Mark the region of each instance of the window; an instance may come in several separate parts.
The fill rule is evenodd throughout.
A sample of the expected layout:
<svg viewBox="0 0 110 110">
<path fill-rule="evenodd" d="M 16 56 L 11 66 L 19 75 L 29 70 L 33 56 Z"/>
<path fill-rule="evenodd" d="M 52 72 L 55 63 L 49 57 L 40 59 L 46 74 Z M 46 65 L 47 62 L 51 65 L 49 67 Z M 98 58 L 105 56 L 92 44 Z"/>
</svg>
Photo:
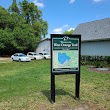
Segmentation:
<svg viewBox="0 0 110 110">
<path fill-rule="evenodd" d="M 41 55 L 43 55 L 43 53 L 38 53 Z"/>
<path fill-rule="evenodd" d="M 29 55 L 32 55 L 30 52 Z"/>
</svg>

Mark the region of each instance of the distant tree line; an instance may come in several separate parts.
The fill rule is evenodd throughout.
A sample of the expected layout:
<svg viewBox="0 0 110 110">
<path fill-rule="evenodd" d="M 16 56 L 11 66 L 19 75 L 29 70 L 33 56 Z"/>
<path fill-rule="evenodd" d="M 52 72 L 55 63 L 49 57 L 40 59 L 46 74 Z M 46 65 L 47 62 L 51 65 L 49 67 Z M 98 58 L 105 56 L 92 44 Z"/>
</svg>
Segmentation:
<svg viewBox="0 0 110 110">
<path fill-rule="evenodd" d="M 33 51 L 37 46 L 42 36 L 43 36 L 44 38 L 48 31 L 48 23 L 42 19 L 42 11 L 38 9 L 38 7 L 33 4 L 35 3 L 30 3 L 26 0 L 24 0 L 18 4 L 17 5 L 16 0 L 13 0 L 13 2 L 9 8 L 7 9 L 4 8 L 0 6 L 0 55 L 10 55 L 16 52 L 23 52 L 25 53 L 29 51 Z"/>
</svg>

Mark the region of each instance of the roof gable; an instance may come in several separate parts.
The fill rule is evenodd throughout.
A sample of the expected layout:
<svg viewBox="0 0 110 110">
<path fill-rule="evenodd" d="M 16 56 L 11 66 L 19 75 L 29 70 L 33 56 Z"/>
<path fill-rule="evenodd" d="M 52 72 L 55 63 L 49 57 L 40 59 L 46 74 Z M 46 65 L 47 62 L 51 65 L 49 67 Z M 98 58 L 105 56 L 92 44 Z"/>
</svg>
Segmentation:
<svg viewBox="0 0 110 110">
<path fill-rule="evenodd" d="M 84 41 L 99 40 L 103 40 L 110 39 L 110 18 L 105 18 L 107 19 L 98 20 L 90 22 L 84 23 L 78 25 L 74 32 L 74 34 L 81 34 L 81 40 Z"/>
</svg>

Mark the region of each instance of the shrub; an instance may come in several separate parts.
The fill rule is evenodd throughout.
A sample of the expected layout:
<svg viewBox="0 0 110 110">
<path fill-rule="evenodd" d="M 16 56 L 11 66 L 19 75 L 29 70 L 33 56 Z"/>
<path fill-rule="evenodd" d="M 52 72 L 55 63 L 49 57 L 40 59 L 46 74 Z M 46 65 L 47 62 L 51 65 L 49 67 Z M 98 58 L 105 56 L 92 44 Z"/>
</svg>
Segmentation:
<svg viewBox="0 0 110 110">
<path fill-rule="evenodd" d="M 97 67 L 97 68 L 100 67 L 104 67 L 108 64 L 110 64 L 110 55 L 109 57 L 101 56 L 81 56 L 81 65 L 87 65 L 87 64 L 89 65 L 93 65 Z"/>
<path fill-rule="evenodd" d="M 94 61 L 94 66 L 97 68 L 103 68 L 105 66 L 102 64 L 105 64 L 101 61 Z"/>
<path fill-rule="evenodd" d="M 87 65 L 87 62 L 85 61 L 81 61 L 81 65 Z"/>
<path fill-rule="evenodd" d="M 107 59 L 107 63 L 110 64 L 110 56 L 108 56 Z"/>
</svg>

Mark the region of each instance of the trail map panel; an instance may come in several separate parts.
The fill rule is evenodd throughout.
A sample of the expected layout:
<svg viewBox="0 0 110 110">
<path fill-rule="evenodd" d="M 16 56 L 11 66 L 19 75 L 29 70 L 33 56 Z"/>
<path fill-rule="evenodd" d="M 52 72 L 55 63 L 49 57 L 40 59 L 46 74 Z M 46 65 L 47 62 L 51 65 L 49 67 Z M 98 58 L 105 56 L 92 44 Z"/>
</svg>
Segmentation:
<svg viewBox="0 0 110 110">
<path fill-rule="evenodd" d="M 62 35 L 57 34 L 59 35 L 55 34 L 52 34 L 51 37 L 52 43 L 51 41 L 52 45 L 51 44 L 52 48 L 52 53 L 51 51 L 52 55 L 51 53 L 52 57 L 52 71 L 53 73 L 56 72 L 54 73 L 59 72 L 68 72 L 79 71 L 79 39 L 80 41 L 79 36 L 81 35 L 66 35 L 60 34 Z"/>
</svg>

